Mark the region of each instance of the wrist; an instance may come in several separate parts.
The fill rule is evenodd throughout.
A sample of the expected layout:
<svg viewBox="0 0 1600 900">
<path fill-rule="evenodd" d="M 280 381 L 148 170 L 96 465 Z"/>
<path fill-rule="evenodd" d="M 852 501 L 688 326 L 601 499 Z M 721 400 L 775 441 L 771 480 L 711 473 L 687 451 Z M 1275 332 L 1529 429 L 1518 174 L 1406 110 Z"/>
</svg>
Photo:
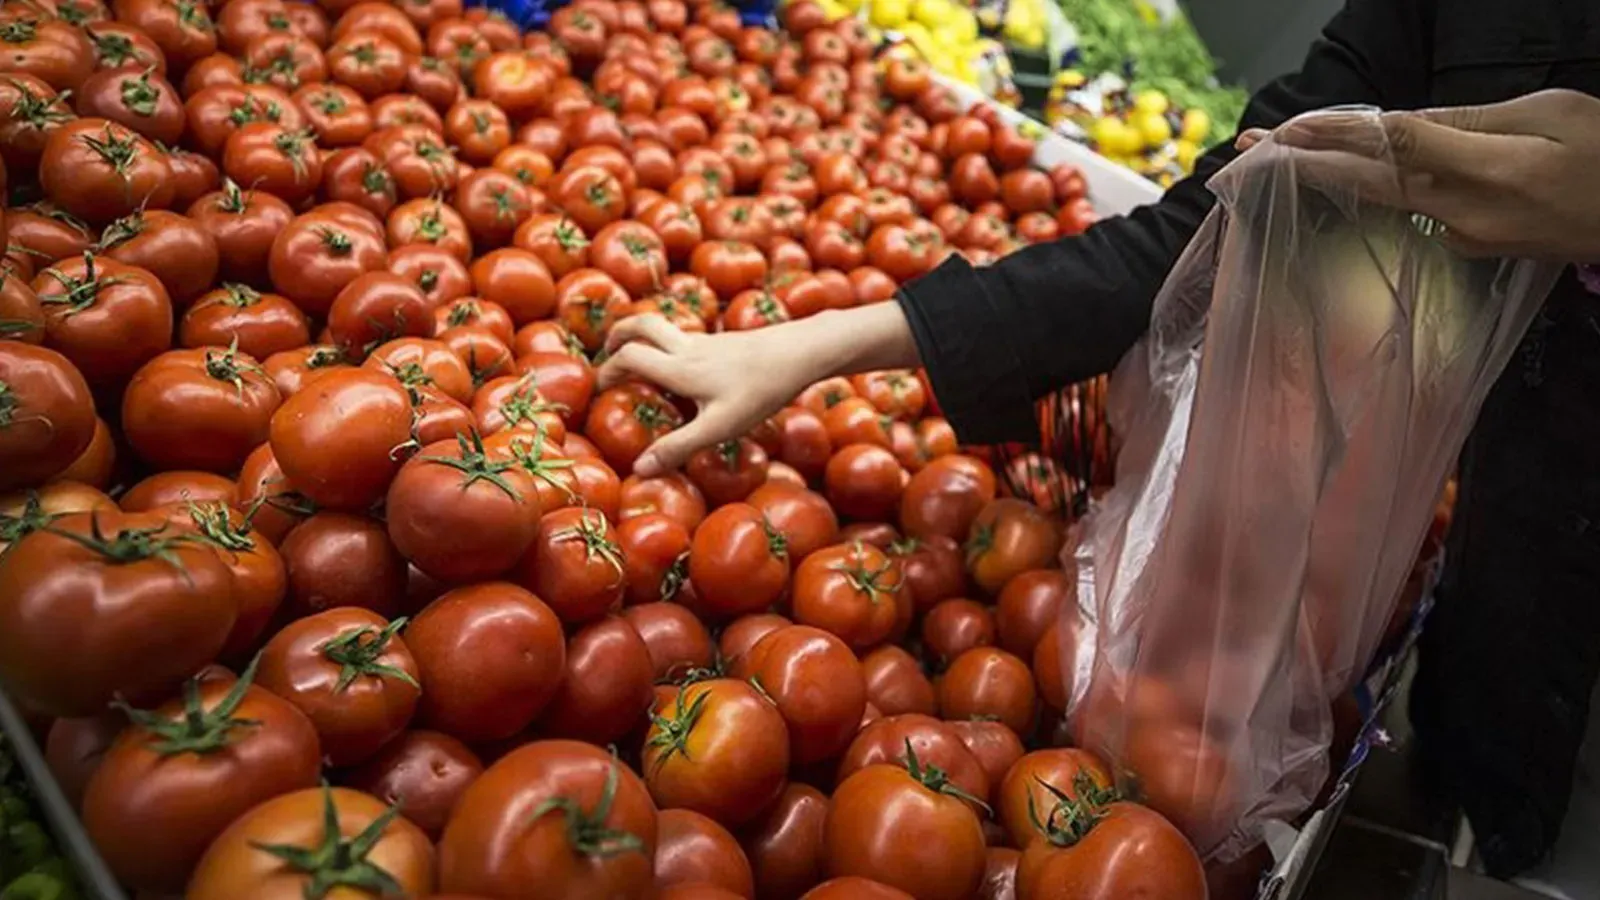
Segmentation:
<svg viewBox="0 0 1600 900">
<path fill-rule="evenodd" d="M 807 337 L 800 342 L 812 382 L 836 375 L 848 375 L 880 369 L 917 367 L 920 361 L 909 324 L 899 304 L 891 301 L 845 310 L 829 310 L 796 324 L 807 328 Z"/>
</svg>

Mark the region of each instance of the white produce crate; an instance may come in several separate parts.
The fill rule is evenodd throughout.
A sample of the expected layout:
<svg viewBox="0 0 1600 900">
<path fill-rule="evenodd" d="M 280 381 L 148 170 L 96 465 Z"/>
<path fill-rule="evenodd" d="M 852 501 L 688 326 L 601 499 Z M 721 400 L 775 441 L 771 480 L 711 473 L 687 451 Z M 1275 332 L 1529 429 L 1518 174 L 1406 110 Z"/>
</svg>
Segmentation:
<svg viewBox="0 0 1600 900">
<path fill-rule="evenodd" d="M 1159 186 L 1135 172 L 1108 160 L 1084 146 L 1051 131 L 1041 124 L 1046 134 L 1039 139 L 1035 152 L 1035 163 L 1046 169 L 1066 161 L 1078 166 L 1084 174 L 1091 203 L 1101 217 L 1126 214 L 1134 208 L 1159 201 L 1163 192 Z M 965 110 L 980 104 L 992 105 L 1004 120 L 1013 125 L 1032 120 L 1026 114 L 996 102 L 972 86 L 935 74 L 935 81 L 952 89 Z"/>
</svg>

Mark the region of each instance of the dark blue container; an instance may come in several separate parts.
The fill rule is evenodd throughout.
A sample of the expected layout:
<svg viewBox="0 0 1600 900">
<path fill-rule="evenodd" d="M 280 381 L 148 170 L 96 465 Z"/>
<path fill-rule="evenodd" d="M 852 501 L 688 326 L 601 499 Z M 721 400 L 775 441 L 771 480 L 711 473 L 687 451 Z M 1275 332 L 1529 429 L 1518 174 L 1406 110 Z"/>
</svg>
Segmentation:
<svg viewBox="0 0 1600 900">
<path fill-rule="evenodd" d="M 520 27 L 527 29 L 538 29 L 544 27 L 554 10 L 566 5 L 569 0 L 466 0 L 467 6 L 486 6 L 499 10 Z M 738 9 L 745 25 L 760 26 L 771 26 L 775 21 L 775 15 L 778 0 L 736 0 L 731 4 Z"/>
</svg>

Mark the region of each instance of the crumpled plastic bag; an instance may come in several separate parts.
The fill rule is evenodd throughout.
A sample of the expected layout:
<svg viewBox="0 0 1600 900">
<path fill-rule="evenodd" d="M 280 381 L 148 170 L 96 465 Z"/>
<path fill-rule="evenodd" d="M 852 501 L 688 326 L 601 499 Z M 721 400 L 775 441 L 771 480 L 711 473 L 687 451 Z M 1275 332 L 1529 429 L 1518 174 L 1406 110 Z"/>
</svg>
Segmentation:
<svg viewBox="0 0 1600 900">
<path fill-rule="evenodd" d="M 1081 596 L 1061 627 L 1071 734 L 1112 761 L 1126 783 L 1179 826 L 1207 859 L 1230 862 L 1260 842 L 1265 821 L 1292 819 L 1311 805 L 1328 776 L 1332 700 L 1362 679 L 1414 563 L 1441 490 L 1485 397 L 1559 274 L 1558 265 L 1463 258 L 1450 249 L 1437 226 L 1378 202 L 1399 184 L 1376 111 L 1346 109 L 1317 115 L 1344 115 L 1372 149 L 1370 157 L 1294 150 L 1268 140 L 1232 163 L 1209 182 L 1219 202 L 1170 274 L 1156 301 L 1149 331 L 1112 377 L 1108 416 L 1122 441 L 1116 485 L 1085 521 L 1077 552 Z"/>
</svg>

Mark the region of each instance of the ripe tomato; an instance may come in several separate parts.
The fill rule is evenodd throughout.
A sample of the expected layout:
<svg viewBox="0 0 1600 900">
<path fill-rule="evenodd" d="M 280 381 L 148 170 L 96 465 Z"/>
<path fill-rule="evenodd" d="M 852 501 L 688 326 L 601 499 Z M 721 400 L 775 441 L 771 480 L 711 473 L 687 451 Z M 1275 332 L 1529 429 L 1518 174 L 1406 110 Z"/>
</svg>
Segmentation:
<svg viewBox="0 0 1600 900">
<path fill-rule="evenodd" d="M 824 548 L 811 554 L 796 569 L 791 601 L 796 622 L 817 627 L 836 635 L 857 651 L 867 650 L 884 641 L 892 634 L 901 615 L 899 607 L 904 603 L 909 613 L 910 598 L 902 598 L 903 572 L 897 562 L 872 545 L 857 542 Z"/>
<path fill-rule="evenodd" d="M 547 707 L 564 675 L 567 659 L 560 621 L 543 601 L 517 586 L 501 582 L 488 582 L 449 591 L 432 602 L 413 619 L 404 636 L 418 667 L 425 688 L 418 711 L 418 722 L 466 742 L 498 741 L 520 732 Z"/>
<path fill-rule="evenodd" d="M 140 457 L 159 469 L 193 468 L 220 472 L 235 472 L 253 449 L 267 439 L 271 419 L 282 400 L 277 388 L 254 359 L 235 350 L 212 349 L 168 350 L 136 371 L 123 394 L 122 423 L 126 439 Z"/>
<path fill-rule="evenodd" d="M 596 234 L 607 225 L 623 218 L 626 213 L 627 198 L 622 183 L 607 169 L 598 165 L 584 165 L 566 169 L 552 182 L 551 199 L 572 221 L 589 234 Z"/>
<path fill-rule="evenodd" d="M 249 896 L 313 894 L 312 885 L 339 885 L 346 890 L 372 893 L 367 886 L 376 881 L 385 892 L 417 897 L 432 889 L 435 877 L 433 847 L 421 830 L 373 797 L 350 789 L 325 787 L 282 794 L 250 810 L 217 835 L 196 868 L 185 895 L 196 900 L 221 900 Z"/>
<path fill-rule="evenodd" d="M 12 172 L 35 171 L 48 138 L 53 131 L 74 118 L 71 108 L 50 84 L 38 77 L 20 72 L 11 72 L 0 86 L 0 159 Z"/>
<path fill-rule="evenodd" d="M 355 90 L 343 85 L 327 83 L 309 83 L 295 91 L 292 97 L 314 133 L 319 146 L 327 148 L 349 148 L 361 144 L 373 129 L 373 117 L 367 103 Z"/>
<path fill-rule="evenodd" d="M 573 272 L 588 266 L 589 242 L 581 227 L 563 215 L 542 213 L 531 216 L 518 227 L 513 239 L 516 246 L 531 251 L 543 261 L 553 277 L 559 279 Z"/>
<path fill-rule="evenodd" d="M 447 735 L 435 731 L 414 730 L 406 732 L 384 746 L 378 754 L 345 774 L 343 782 L 348 786 L 372 795 L 387 804 L 401 806 L 406 819 L 417 825 L 432 840 L 438 840 L 461 794 L 484 772 L 484 766 L 475 753 L 463 743 Z"/>
<path fill-rule="evenodd" d="M 533 481 L 510 457 L 487 454 L 481 439 L 475 434 L 428 446 L 402 466 L 389 487 L 385 506 L 389 533 L 397 548 L 422 572 L 443 583 L 466 583 L 495 578 L 512 568 L 535 539 L 541 508 Z"/>
<path fill-rule="evenodd" d="M 799 624 L 776 630 L 762 638 L 733 664 L 730 673 L 758 684 L 777 707 L 788 727 L 791 760 L 797 764 L 809 764 L 834 758 L 847 748 L 858 729 L 866 704 L 866 688 L 859 663 L 845 643 L 826 631 Z"/>
<path fill-rule="evenodd" d="M 369 517 L 322 510 L 313 514 L 284 537 L 279 546 L 285 565 L 289 586 L 287 610 L 297 616 L 338 607 L 352 606 L 371 610 L 385 617 L 397 616 L 406 581 L 406 563 L 387 536 L 383 524 Z"/>
<path fill-rule="evenodd" d="M 603 512 L 568 507 L 548 513 L 540 520 L 537 535 L 517 568 L 519 580 L 548 602 L 565 623 L 579 624 L 601 617 L 619 607 L 627 584 L 622 552 L 611 533 L 611 526 Z"/>
<path fill-rule="evenodd" d="M 91 223 L 105 223 L 144 207 L 160 210 L 171 205 L 174 194 L 169 164 L 147 139 L 123 125 L 105 119 L 85 118 L 68 122 L 50 131 L 39 166 L 39 180 L 49 198 L 63 209 Z"/>
<path fill-rule="evenodd" d="M 830 405 L 821 415 L 831 445 L 838 447 L 854 444 L 869 444 L 884 448 L 891 447 L 890 418 L 877 410 L 869 400 L 858 395 L 841 399 Z"/>
<path fill-rule="evenodd" d="M 768 523 L 783 536 L 791 560 L 803 560 L 819 549 L 835 542 L 838 534 L 838 523 L 831 507 L 823 497 L 805 488 L 769 481 L 749 496 L 746 502 L 760 512 Z"/>
<path fill-rule="evenodd" d="M 0 495 L 0 555 L 14 542 L 49 525 L 57 519 L 69 513 L 116 509 L 116 504 L 99 490 L 83 483 L 66 480 L 56 480 L 36 490 L 19 491 Z"/>
<path fill-rule="evenodd" d="M 1039 826 L 1044 825 L 1049 812 L 1058 800 L 1051 788 L 1075 799 L 1085 798 L 1086 794 L 1109 789 L 1113 783 L 1109 769 L 1089 751 L 1073 748 L 1050 748 L 1025 754 L 1008 769 L 997 790 L 996 816 L 1004 827 L 1013 846 L 1024 849 L 1045 833 Z"/>
<path fill-rule="evenodd" d="M 604 749 L 572 741 L 549 740 L 527 744 L 497 761 L 465 792 L 452 815 L 439 846 L 440 890 L 532 900 L 536 896 L 591 896 L 643 898 L 652 890 L 652 862 L 658 835 L 656 807 L 641 779 Z"/>
<path fill-rule="evenodd" d="M 610 329 L 629 307 L 629 297 L 626 291 L 604 272 L 598 269 L 579 269 L 562 278 L 556 286 L 558 319 L 578 340 L 587 351 L 594 352 L 601 348 Z"/>
<path fill-rule="evenodd" d="M 995 639 L 995 619 L 986 606 L 961 598 L 953 598 L 941 601 L 928 610 L 921 625 L 924 655 L 936 669 L 943 670 L 955 659 L 973 648 L 991 646 Z M 946 716 L 953 719 L 957 716 Z"/>
<path fill-rule="evenodd" d="M 362 274 L 383 270 L 387 263 L 387 255 L 382 236 L 324 213 L 314 212 L 297 217 L 279 232 L 271 244 L 267 270 L 277 291 L 291 300 L 310 316 L 327 316 L 340 291 Z"/>
<path fill-rule="evenodd" d="M 905 580 L 918 613 L 926 613 L 941 601 L 962 595 L 966 588 L 966 571 L 960 545 L 950 538 L 936 536 L 928 539 L 908 538 L 890 545 L 888 552 L 900 560 L 905 573 Z"/>
<path fill-rule="evenodd" d="M 992 646 L 976 646 L 956 657 L 940 681 L 939 694 L 941 712 L 948 719 L 992 719 L 1010 727 L 1020 735 L 1028 733 L 1034 721 L 1036 698 L 1033 675 L 1027 663 L 1013 655 Z"/>
<path fill-rule="evenodd" d="M 818 414 L 799 406 L 791 406 L 779 411 L 771 420 L 773 431 L 770 439 L 762 439 L 771 456 L 793 467 L 808 479 L 820 479 L 832 454 L 832 444 L 823 421 Z"/>
<path fill-rule="evenodd" d="M 653 698 L 653 672 L 647 644 L 625 619 L 610 616 L 579 629 L 568 642 L 566 674 L 540 724 L 547 734 L 578 739 L 598 745 L 608 745 L 638 730 Z"/>
<path fill-rule="evenodd" d="M 502 247 L 512 242 L 519 226 L 533 214 L 547 208 L 539 192 L 524 185 L 513 176 L 496 168 L 481 168 L 463 177 L 456 189 L 455 204 L 475 245 L 486 248 Z"/>
<path fill-rule="evenodd" d="M 199 295 L 212 287 L 218 270 L 218 249 L 214 238 L 193 219 L 165 210 L 136 211 L 111 223 L 102 233 L 98 248 L 106 257 L 147 270 L 161 281 L 175 307 L 184 309 Z"/>
<path fill-rule="evenodd" d="M 648 296 L 660 290 L 669 267 L 665 245 L 660 237 L 644 223 L 626 220 L 607 225 L 596 233 L 589 251 L 591 264 L 613 278 L 628 294 L 637 299 Z"/>
<path fill-rule="evenodd" d="M 622 615 L 646 643 L 657 681 L 675 680 L 695 670 L 709 670 L 714 662 L 715 650 L 709 633 L 693 612 L 675 603 L 662 601 L 653 601 L 627 607 Z M 629 521 L 649 523 L 653 516 Z"/>
<path fill-rule="evenodd" d="M 991 793 L 987 799 L 992 805 L 999 794 L 1006 773 L 1026 752 L 1019 734 L 1003 724 L 988 720 L 947 721 L 946 726 L 962 743 L 979 763 L 985 774 Z"/>
<path fill-rule="evenodd" d="M 834 792 L 826 819 L 824 845 L 830 874 L 868 877 L 902 889 L 923 900 L 960 900 L 973 896 L 983 879 L 986 863 L 985 840 L 979 819 L 961 795 L 962 791 L 948 780 L 946 773 L 907 745 L 902 752 L 906 754 L 906 769 L 896 765 L 870 765 L 845 778 Z"/>
<path fill-rule="evenodd" d="M 143 891 L 180 891 L 218 831 L 257 805 L 279 795 L 316 786 L 321 763 L 317 733 L 308 719 L 290 703 L 251 683 L 252 671 L 237 680 L 229 675 L 196 678 L 184 697 L 151 711 L 131 711 L 132 724 L 112 743 L 84 791 L 83 823 L 120 882 Z"/>
<path fill-rule="evenodd" d="M 1104 806 L 1070 801 L 1056 801 L 1042 816 L 1047 819 L 1047 837 L 1031 842 L 1019 861 L 1016 879 L 1018 900 L 1064 900 L 1068 897 L 1094 897 L 1159 896 L 1185 900 L 1198 900 L 1208 895 L 1205 872 L 1193 850 L 1180 831 L 1151 809 L 1120 800 Z"/>
<path fill-rule="evenodd" d="M 870 879 L 853 876 L 847 876 L 826 881 L 804 895 L 800 900 L 912 900 L 912 895 L 894 887 Z"/>
<path fill-rule="evenodd" d="M 1076 602 L 1076 584 L 1073 578 L 1060 569 L 1041 569 L 1022 572 L 1008 580 L 1001 591 L 996 606 L 997 644 L 1006 651 L 1030 659 L 1046 629 L 1056 622 L 1063 605 L 1070 606 Z"/>
<path fill-rule="evenodd" d="M 40 79 L 56 90 L 77 90 L 92 74 L 95 63 L 94 52 L 85 34 L 74 24 L 63 19 L 15 15 L 9 16 L 0 42 L 4 42 L 7 71 Z"/>
<path fill-rule="evenodd" d="M 459 402 L 471 400 L 475 390 L 469 369 L 443 342 L 426 338 L 408 337 L 389 341 L 376 347 L 361 365 L 366 368 L 389 373 L 406 386 L 414 389 L 435 391 Z"/>
<path fill-rule="evenodd" d="M 151 140 L 170 145 L 176 143 L 184 129 L 185 113 L 182 101 L 174 87 L 156 72 L 123 69 L 97 72 L 85 79 L 78 91 L 75 107 L 80 116 L 104 118 L 120 124 Z"/>
<path fill-rule="evenodd" d="M 18 698 L 34 708 L 58 716 L 83 716 L 100 710 L 117 695 L 133 698 L 158 696 L 217 656 L 238 615 L 228 570 L 212 548 L 180 539 L 167 531 L 165 517 L 154 514 L 97 511 L 70 515 L 54 521 L 51 531 L 37 531 L 11 545 L 0 565 L 0 674 Z M 50 661 L 68 658 L 79 660 L 68 679 Z"/>
<path fill-rule="evenodd" d="M 960 540 L 970 532 L 973 523 L 986 506 L 994 500 L 997 488 L 995 476 L 987 464 L 974 457 L 951 454 L 931 462 L 910 478 L 900 502 L 900 522 L 908 534 L 917 538 L 945 537 Z"/>
<path fill-rule="evenodd" d="M 218 501 L 231 506 L 236 505 L 237 495 L 236 485 L 226 477 L 206 472 L 177 471 L 152 474 L 136 483 L 122 495 L 119 505 L 124 512 L 140 512 L 165 511 L 160 508 L 188 502 L 205 503 Z"/>
<path fill-rule="evenodd" d="M 364 369 L 332 371 L 288 398 L 271 420 L 270 439 L 274 455 L 292 487 L 317 505 L 339 509 L 365 509 L 384 496 L 399 465 L 393 452 L 411 439 L 412 403 L 404 387 L 394 377 Z"/>
<path fill-rule="evenodd" d="M 869 703 L 880 710 L 884 716 L 895 716 L 905 713 L 917 713 L 932 717 L 938 708 L 935 689 L 915 657 L 899 646 L 888 644 L 879 647 L 862 657 L 861 662 Z"/>
<path fill-rule="evenodd" d="M 0 342 L 0 394 L 7 401 L 0 409 L 0 490 L 8 490 L 40 484 L 64 471 L 91 443 L 96 427 L 93 401 L 87 381 L 64 355 L 46 348 L 13 341 Z"/>
<path fill-rule="evenodd" d="M 509 314 L 504 307 L 469 295 L 464 291 L 462 295 L 454 299 L 440 304 L 435 313 L 435 336 L 450 328 L 461 325 L 479 325 L 487 328 L 504 342 L 512 342 L 515 329 Z M 519 354 L 533 351 L 522 349 Z"/>
<path fill-rule="evenodd" d="M 732 298 L 723 314 L 723 329 L 729 331 L 749 330 L 790 321 L 792 317 L 785 303 L 768 290 L 743 290 Z"/>
<path fill-rule="evenodd" d="M 701 606 L 716 617 L 732 617 L 765 609 L 779 597 L 789 582 L 790 560 L 787 543 L 782 534 L 753 507 L 744 503 L 733 503 L 713 511 L 695 532 L 688 563 L 689 576 Z"/>
<path fill-rule="evenodd" d="M 691 543 L 691 531 L 683 523 L 665 514 L 652 512 L 634 515 L 623 520 L 618 527 L 617 542 L 625 562 L 627 582 L 625 602 L 629 604 L 647 604 L 675 599 L 686 577 L 687 556 Z"/>
<path fill-rule="evenodd" d="M 365 761 L 405 729 L 416 709 L 420 690 L 417 665 L 398 632 L 406 621 L 389 622 L 369 610 L 338 607 L 290 623 L 267 643 L 260 658 L 259 686 L 293 703 L 314 724 L 328 765 L 346 766 Z"/>
<path fill-rule="evenodd" d="M 771 700 L 742 680 L 714 679 L 685 686 L 671 707 L 654 711 L 640 760 L 651 795 L 661 806 L 689 809 L 703 814 L 728 827 L 739 827 L 755 820 L 782 792 L 790 759 L 785 721 Z"/>
<path fill-rule="evenodd" d="M 704 242 L 692 252 L 689 269 L 697 276 L 704 279 L 713 292 L 725 303 L 742 291 L 760 287 L 768 275 L 768 263 L 758 248 L 747 243 L 728 241 Z"/>
<path fill-rule="evenodd" d="M 727 829 L 708 817 L 687 809 L 664 809 L 658 815 L 658 842 L 654 859 L 655 881 L 658 888 L 667 889 L 695 887 L 704 895 L 706 888 L 723 891 L 734 897 L 753 897 L 754 881 L 751 865 L 739 843 Z"/>
<path fill-rule="evenodd" d="M 210 234 L 216 246 L 219 264 L 218 275 L 222 280 L 253 284 L 265 283 L 270 253 L 276 237 L 287 228 L 294 217 L 293 211 L 284 201 L 269 194 L 243 190 L 229 180 L 221 189 L 203 195 L 189 206 L 187 215 Z"/>
<path fill-rule="evenodd" d="M 685 471 L 713 507 L 745 500 L 750 494 L 766 481 L 768 460 L 765 449 L 745 437 L 725 442 L 698 452 L 689 459 Z"/>
<path fill-rule="evenodd" d="M 326 344 L 313 344 L 300 346 L 273 354 L 263 361 L 263 368 L 285 398 L 298 392 L 307 384 L 330 372 L 350 368 L 349 358 L 341 348 Z"/>
<path fill-rule="evenodd" d="M 634 461 L 656 440 L 682 423 L 681 413 L 657 389 L 642 383 L 629 383 L 602 392 L 590 405 L 584 432 L 598 447 L 610 465 L 620 473 L 631 473 Z"/>
<path fill-rule="evenodd" d="M 86 252 L 82 258 L 63 260 L 37 275 L 32 286 L 46 316 L 46 339 L 50 345 L 71 360 L 91 386 L 104 386 L 124 382 L 135 370 L 170 346 L 173 317 L 171 303 L 162 284 L 149 271 Z"/>
<path fill-rule="evenodd" d="M 706 515 L 706 503 L 698 488 L 681 473 L 670 473 L 666 475 L 646 478 L 631 475 L 622 482 L 620 492 L 620 520 L 624 520 L 657 512 L 677 521 L 690 531 L 696 530 Z"/>
<path fill-rule="evenodd" d="M 755 897 L 796 898 L 823 878 L 822 843 L 829 800 L 821 791 L 804 784 L 791 782 L 768 813 L 747 832 L 744 845 L 754 876 Z"/>
<path fill-rule="evenodd" d="M 157 507 L 155 511 L 165 513 L 173 524 L 182 529 L 192 529 L 198 540 L 215 548 L 232 575 L 232 594 L 238 609 L 234 624 L 221 652 L 222 659 L 243 659 L 256 650 L 263 635 L 281 606 L 287 591 L 287 572 L 284 560 L 270 540 L 256 533 L 249 519 L 236 507 L 222 499 L 205 501 L 190 499 Z"/>
<path fill-rule="evenodd" d="M 830 458 L 825 471 L 826 497 L 843 516 L 862 520 L 887 519 L 898 503 L 908 475 L 890 450 L 871 444 L 857 443 L 842 447 Z"/>
<path fill-rule="evenodd" d="M 994 595 L 1014 576 L 1026 570 L 1050 567 L 1056 562 L 1063 540 L 1060 524 L 1029 503 L 1010 497 L 989 502 L 972 522 L 965 549 L 969 568 L 976 584 L 988 594 Z"/>
</svg>

